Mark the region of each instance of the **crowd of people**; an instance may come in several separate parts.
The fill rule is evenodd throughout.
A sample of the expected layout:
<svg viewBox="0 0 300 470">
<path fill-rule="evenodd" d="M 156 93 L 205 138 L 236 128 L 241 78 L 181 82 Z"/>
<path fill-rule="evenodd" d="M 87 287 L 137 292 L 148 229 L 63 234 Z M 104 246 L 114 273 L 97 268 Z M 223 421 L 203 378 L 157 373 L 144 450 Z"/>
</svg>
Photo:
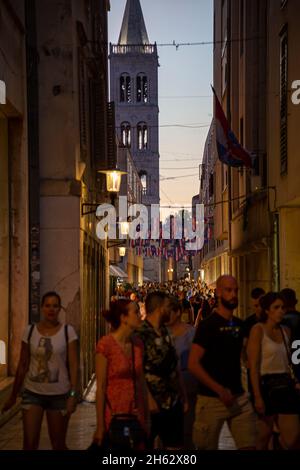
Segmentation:
<svg viewBox="0 0 300 470">
<path fill-rule="evenodd" d="M 291 342 L 300 339 L 300 313 L 296 311 L 297 300 L 295 292 L 287 288 L 278 293 L 264 291 L 260 286 L 251 291 L 252 314 L 245 321 L 233 314 L 238 305 L 238 284 L 234 277 L 225 274 L 217 280 L 215 289 L 209 289 L 204 283 L 184 280 L 162 284 L 148 283 L 136 289 L 119 287 L 111 299 L 109 310 L 102 313 L 110 327 L 107 334 L 99 339 L 96 348 L 96 429 L 93 439 L 95 445 L 104 447 L 115 416 L 135 416 L 141 430 L 140 448 L 175 450 L 185 449 L 216 450 L 224 423 L 228 425 L 237 448 L 241 450 L 300 449 L 300 367 L 291 363 Z M 49 433 L 53 449 L 60 450 L 66 449 L 66 436 L 69 419 L 76 408 L 79 370 L 78 359 L 78 339 L 73 327 L 61 323 L 58 318 L 62 302 L 56 292 L 48 292 L 42 299 L 42 320 L 37 324 L 28 326 L 23 336 L 20 360 L 12 392 L 3 409 L 7 411 L 14 405 L 21 390 L 24 428 L 24 449 L 38 449 L 41 424 L 44 412 L 47 416 Z"/>
<path fill-rule="evenodd" d="M 300 313 L 296 311 L 297 300 L 294 290 L 284 288 L 280 293 L 266 292 L 260 287 L 251 290 L 252 314 L 244 321 L 233 314 L 238 305 L 238 285 L 235 278 L 225 275 L 218 279 L 214 290 L 209 289 L 205 284 L 187 281 L 145 284 L 140 289 L 119 291 L 112 299 L 114 315 L 120 315 L 120 301 L 129 306 L 134 303 L 140 307 L 136 314 L 141 325 L 132 329 L 130 337 L 139 338 L 143 353 L 143 372 L 147 393 L 147 431 L 150 437 L 151 446 L 157 445 L 166 449 L 188 449 L 217 450 L 222 426 L 227 423 L 238 450 L 300 449 L 300 401 L 299 368 L 291 364 L 291 341 L 300 338 Z M 242 367 L 247 370 L 247 381 L 243 380 Z M 97 432 L 95 436 L 99 443 L 101 433 Z M 97 375 L 100 389 L 101 370 Z M 125 340 L 122 345 L 123 354 L 127 345 Z M 107 407 L 103 400 L 96 405 Z M 114 366 L 107 361 L 107 370 Z M 106 427 L 99 422 L 102 433 Z M 98 346 L 107 340 L 102 337 Z M 120 316 L 126 322 L 126 313 Z M 113 330 L 108 336 L 117 334 Z"/>
</svg>

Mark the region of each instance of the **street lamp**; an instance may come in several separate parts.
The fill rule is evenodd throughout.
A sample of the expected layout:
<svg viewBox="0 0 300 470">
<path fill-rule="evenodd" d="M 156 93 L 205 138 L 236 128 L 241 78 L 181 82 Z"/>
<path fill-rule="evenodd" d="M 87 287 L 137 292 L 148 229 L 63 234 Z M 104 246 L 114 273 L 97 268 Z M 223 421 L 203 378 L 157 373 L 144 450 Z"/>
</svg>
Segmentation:
<svg viewBox="0 0 300 470">
<path fill-rule="evenodd" d="M 119 223 L 120 225 L 120 231 L 122 235 L 127 235 L 125 236 L 129 235 L 129 222 L 125 221 Z"/>
<path fill-rule="evenodd" d="M 173 275 L 174 269 L 172 268 L 170 268 L 166 271 L 168 271 L 168 277 L 169 279 L 167 280 L 172 281 L 173 279 Z"/>
<path fill-rule="evenodd" d="M 188 267 L 185 268 L 186 274 L 186 276 L 190 282 L 191 277 L 190 268 Z"/>
<path fill-rule="evenodd" d="M 120 257 L 124 257 L 126 253 L 126 247 L 120 247 L 119 250 L 119 255 Z"/>
<path fill-rule="evenodd" d="M 121 181 L 122 175 L 126 174 L 126 172 L 120 170 L 116 168 L 117 169 L 105 170 L 99 170 L 98 172 L 106 175 L 106 187 L 108 192 L 111 193 L 117 193 L 120 191 Z"/>
<path fill-rule="evenodd" d="M 127 172 L 119 170 L 117 167 L 113 169 L 105 170 L 98 170 L 98 173 L 106 174 L 106 190 L 110 193 L 112 206 L 114 204 L 117 193 L 120 191 L 121 179 L 123 175 L 127 174 Z M 81 214 L 82 216 L 90 214 L 95 213 L 96 209 L 101 203 L 84 203 L 82 205 Z M 87 208 L 87 210 L 84 209 Z"/>
</svg>

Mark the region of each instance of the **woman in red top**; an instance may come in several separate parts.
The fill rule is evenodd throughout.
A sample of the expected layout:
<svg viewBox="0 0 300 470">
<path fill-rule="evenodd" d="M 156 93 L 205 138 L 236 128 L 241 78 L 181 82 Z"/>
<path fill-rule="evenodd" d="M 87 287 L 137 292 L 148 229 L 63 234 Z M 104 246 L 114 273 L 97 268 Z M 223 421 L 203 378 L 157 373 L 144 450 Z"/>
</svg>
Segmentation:
<svg viewBox="0 0 300 470">
<path fill-rule="evenodd" d="M 104 313 L 104 318 L 111 324 L 112 332 L 108 335 L 101 338 L 96 346 L 96 374 L 97 388 L 96 397 L 97 427 L 94 436 L 94 442 L 100 445 L 109 426 L 113 414 L 136 414 L 143 428 L 147 433 L 148 421 L 147 389 L 143 371 L 143 343 L 137 338 L 132 338 L 132 334 L 140 325 L 139 309 L 136 303 L 129 300 L 122 299 L 111 303 L 110 310 Z M 137 403 L 135 404 L 134 394 L 132 354 L 132 344 L 134 348 L 134 362 L 136 381 L 136 391 Z"/>
</svg>

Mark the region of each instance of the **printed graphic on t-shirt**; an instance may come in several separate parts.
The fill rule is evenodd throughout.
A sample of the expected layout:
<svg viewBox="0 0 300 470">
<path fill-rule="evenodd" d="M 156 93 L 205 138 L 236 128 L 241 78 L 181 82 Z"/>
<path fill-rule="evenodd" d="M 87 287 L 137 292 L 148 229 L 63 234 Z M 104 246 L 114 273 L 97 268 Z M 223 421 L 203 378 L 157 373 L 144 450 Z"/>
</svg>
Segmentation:
<svg viewBox="0 0 300 470">
<path fill-rule="evenodd" d="M 242 332 L 242 328 L 239 326 L 230 325 L 228 326 L 221 327 L 220 326 L 219 331 L 223 333 L 232 335 L 233 337 L 238 338 L 239 336 Z"/>
<path fill-rule="evenodd" d="M 58 378 L 59 372 L 57 367 L 53 367 L 53 347 L 52 342 L 50 338 L 41 337 L 37 348 L 34 353 L 34 355 L 32 358 L 33 363 L 29 379 L 34 382 L 43 383 L 54 383 L 58 382 Z"/>
</svg>

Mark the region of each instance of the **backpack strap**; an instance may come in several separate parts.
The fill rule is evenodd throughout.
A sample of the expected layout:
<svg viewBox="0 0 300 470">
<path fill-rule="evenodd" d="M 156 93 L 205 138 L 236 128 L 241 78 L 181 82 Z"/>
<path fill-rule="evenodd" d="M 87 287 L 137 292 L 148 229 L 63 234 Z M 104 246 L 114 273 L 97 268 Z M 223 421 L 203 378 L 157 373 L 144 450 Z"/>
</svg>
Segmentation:
<svg viewBox="0 0 300 470">
<path fill-rule="evenodd" d="M 70 376 L 69 363 L 69 356 L 68 349 L 69 339 L 68 330 L 68 326 L 66 323 L 64 326 L 64 330 L 66 345 L 66 365 L 68 373 L 69 377 Z"/>
<path fill-rule="evenodd" d="M 66 323 L 64 326 L 64 330 L 66 343 L 68 346 L 68 341 L 69 337 L 68 332 L 68 326 Z"/>
<path fill-rule="evenodd" d="M 31 324 L 30 327 L 28 334 L 27 340 L 28 344 L 30 344 L 30 340 L 32 335 L 35 324 Z"/>
</svg>

